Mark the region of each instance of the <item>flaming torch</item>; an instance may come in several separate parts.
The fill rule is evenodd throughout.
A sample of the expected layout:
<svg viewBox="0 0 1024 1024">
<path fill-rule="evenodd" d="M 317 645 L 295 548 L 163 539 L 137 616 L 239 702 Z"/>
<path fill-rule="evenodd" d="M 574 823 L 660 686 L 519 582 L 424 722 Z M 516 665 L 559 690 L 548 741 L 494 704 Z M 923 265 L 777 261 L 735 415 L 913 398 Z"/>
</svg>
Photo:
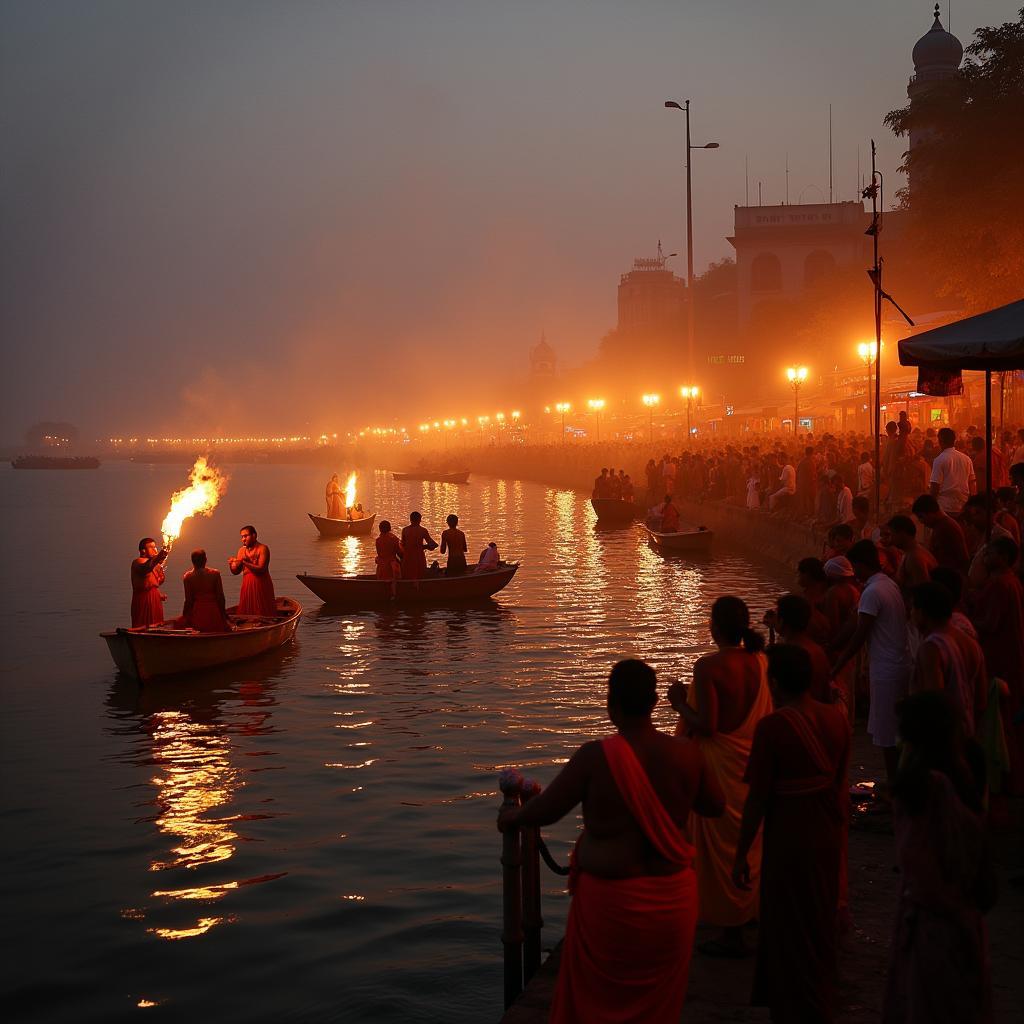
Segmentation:
<svg viewBox="0 0 1024 1024">
<path fill-rule="evenodd" d="M 354 470 L 348 477 L 345 488 L 345 506 L 347 510 L 351 511 L 355 505 L 356 493 L 356 481 L 357 475 Z"/>
<path fill-rule="evenodd" d="M 170 547 L 180 536 L 184 520 L 196 515 L 210 516 L 227 487 L 228 478 L 208 463 L 205 457 L 200 456 L 195 462 L 190 473 L 188 486 L 174 493 L 172 497 L 169 511 L 162 524 L 161 528 L 165 547 Z"/>
</svg>

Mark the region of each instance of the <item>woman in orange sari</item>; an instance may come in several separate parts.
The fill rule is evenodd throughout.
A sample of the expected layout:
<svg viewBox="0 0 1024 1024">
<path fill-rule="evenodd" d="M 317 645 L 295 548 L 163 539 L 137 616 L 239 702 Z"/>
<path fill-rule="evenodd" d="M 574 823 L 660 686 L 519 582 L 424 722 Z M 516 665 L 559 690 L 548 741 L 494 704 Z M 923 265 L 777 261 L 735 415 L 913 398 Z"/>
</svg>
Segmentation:
<svg viewBox="0 0 1024 1024">
<path fill-rule="evenodd" d="M 759 837 L 752 845 L 749 855 L 753 885 L 749 891 L 738 890 L 732 881 L 732 871 L 740 833 L 741 817 L 748 790 L 744 777 L 757 723 L 773 709 L 767 679 L 763 637 L 751 629 L 749 611 L 742 599 L 724 595 L 712 605 L 711 632 L 718 651 L 696 660 L 691 687 L 676 682 L 669 690 L 669 701 L 681 716 L 676 735 L 690 735 L 701 750 L 709 772 L 725 796 L 725 813 L 714 820 L 693 816 L 690 827 L 695 847 L 701 921 L 721 928 L 718 936 L 697 946 L 700 951 L 710 956 L 741 957 L 749 955 L 741 929 L 756 917 L 761 854 Z"/>
</svg>

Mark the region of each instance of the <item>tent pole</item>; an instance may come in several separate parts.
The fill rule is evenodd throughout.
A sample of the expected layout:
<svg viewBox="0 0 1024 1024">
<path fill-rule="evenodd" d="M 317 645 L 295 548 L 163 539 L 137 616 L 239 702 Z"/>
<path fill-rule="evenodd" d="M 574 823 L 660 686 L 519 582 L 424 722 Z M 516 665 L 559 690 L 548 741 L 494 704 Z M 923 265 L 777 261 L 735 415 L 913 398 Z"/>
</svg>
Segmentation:
<svg viewBox="0 0 1024 1024">
<path fill-rule="evenodd" d="M 992 434 L 992 372 L 989 368 L 985 372 L 986 406 L 986 542 L 991 541 L 993 516 L 992 511 L 993 494 L 992 479 L 992 449 L 993 445 Z"/>
</svg>

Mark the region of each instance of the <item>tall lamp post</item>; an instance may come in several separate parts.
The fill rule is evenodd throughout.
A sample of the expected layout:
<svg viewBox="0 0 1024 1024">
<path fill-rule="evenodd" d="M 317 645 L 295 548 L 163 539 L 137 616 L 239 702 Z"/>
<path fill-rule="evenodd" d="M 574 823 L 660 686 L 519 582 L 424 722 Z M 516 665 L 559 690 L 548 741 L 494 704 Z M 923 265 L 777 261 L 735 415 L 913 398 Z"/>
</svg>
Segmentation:
<svg viewBox="0 0 1024 1024">
<path fill-rule="evenodd" d="M 653 440 L 653 409 L 660 403 L 660 396 L 657 394 L 644 394 L 642 397 L 643 404 L 648 407 L 649 413 L 649 442 Z"/>
<path fill-rule="evenodd" d="M 687 401 L 687 436 L 688 444 L 692 443 L 692 408 L 693 402 L 699 397 L 699 388 L 696 386 L 684 386 L 680 388 L 680 395 Z"/>
<path fill-rule="evenodd" d="M 696 149 L 719 149 L 719 143 L 713 142 L 695 146 L 691 144 L 690 127 L 690 100 L 686 99 L 683 104 L 673 100 L 665 101 L 664 107 L 680 110 L 685 116 L 686 148 L 686 209 L 687 231 L 687 325 L 688 347 L 688 369 L 692 374 L 694 366 L 694 313 L 692 203 L 691 162 L 691 152 Z"/>
<path fill-rule="evenodd" d="M 789 367 L 786 372 L 789 381 L 794 393 L 794 419 L 793 421 L 794 437 L 797 435 L 799 426 L 799 391 L 802 384 L 806 381 L 808 374 L 808 369 L 805 367 Z"/>
<path fill-rule="evenodd" d="M 565 402 L 558 402 L 555 406 L 556 412 L 560 414 L 561 420 L 561 443 L 565 444 L 565 416 L 567 412 L 571 411 L 571 403 Z"/>
<path fill-rule="evenodd" d="M 596 442 L 600 443 L 600 413 L 606 404 L 604 399 L 590 399 L 587 406 L 595 413 L 596 423 Z"/>
</svg>

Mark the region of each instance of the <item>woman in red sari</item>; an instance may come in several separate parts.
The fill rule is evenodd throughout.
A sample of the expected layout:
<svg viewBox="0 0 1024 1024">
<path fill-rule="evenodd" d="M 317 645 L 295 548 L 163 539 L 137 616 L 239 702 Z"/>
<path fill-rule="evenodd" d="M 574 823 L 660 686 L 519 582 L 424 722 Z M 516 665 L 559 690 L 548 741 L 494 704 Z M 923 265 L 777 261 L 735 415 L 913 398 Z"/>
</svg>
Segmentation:
<svg viewBox="0 0 1024 1024">
<path fill-rule="evenodd" d="M 776 709 L 756 725 L 746 776 L 749 788 L 733 870 L 733 881 L 740 890 L 751 887 L 751 870 L 747 856 L 763 824 L 760 884 L 759 936 L 752 1004 L 770 1007 L 772 1021 L 826 1024 L 833 1019 L 837 965 L 836 939 L 843 823 L 848 812 L 846 778 L 851 732 L 839 707 L 820 703 L 811 697 L 812 668 L 806 650 L 790 645 L 775 645 L 768 654 L 768 676 Z"/>
<path fill-rule="evenodd" d="M 258 541 L 256 527 L 249 525 L 242 528 L 240 532 L 242 546 L 235 557 L 229 559 L 229 568 L 233 575 L 243 574 L 237 614 L 241 615 L 271 617 L 277 615 L 277 608 L 273 582 L 269 574 L 270 550 L 268 546 Z"/>
<path fill-rule="evenodd" d="M 725 799 L 707 771 L 701 753 L 693 743 L 658 732 L 650 718 L 657 699 L 655 672 L 642 661 L 628 660 L 616 664 L 609 679 L 607 706 L 616 734 L 581 746 L 546 790 L 523 805 L 500 812 L 498 828 L 543 826 L 558 821 L 582 802 L 584 829 L 573 852 L 570 884 L 573 894 L 550 1021 L 554 1024 L 620 1024 L 628 1020 L 649 1024 L 678 1024 L 685 997 L 697 914 L 697 886 L 693 866 L 693 848 L 683 833 L 690 813 L 721 815 Z"/>
<path fill-rule="evenodd" d="M 230 627 L 227 617 L 225 596 L 220 572 L 207 567 L 207 555 L 204 549 L 195 549 L 190 556 L 194 568 L 183 576 L 185 599 L 182 616 L 187 626 L 204 633 L 228 632 Z"/>
</svg>

